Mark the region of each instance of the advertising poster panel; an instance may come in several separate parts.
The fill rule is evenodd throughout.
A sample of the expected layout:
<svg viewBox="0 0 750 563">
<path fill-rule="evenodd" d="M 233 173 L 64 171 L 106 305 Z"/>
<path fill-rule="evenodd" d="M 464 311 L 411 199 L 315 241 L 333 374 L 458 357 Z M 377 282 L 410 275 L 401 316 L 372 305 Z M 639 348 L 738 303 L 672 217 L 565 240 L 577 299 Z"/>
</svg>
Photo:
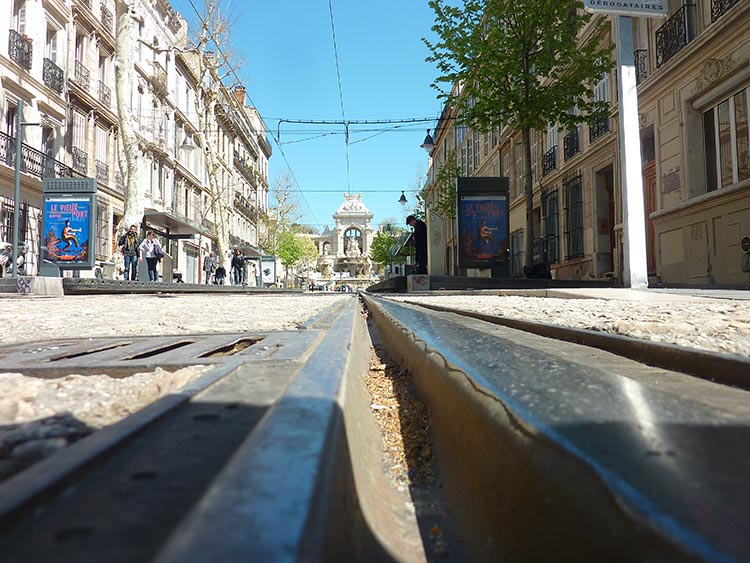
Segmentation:
<svg viewBox="0 0 750 563">
<path fill-rule="evenodd" d="M 493 276 L 509 276 L 509 219 L 507 178 L 458 178 L 458 201 L 457 209 L 459 233 L 459 267 L 464 268 L 493 268 Z"/>
<path fill-rule="evenodd" d="M 49 195 L 44 197 L 44 206 L 43 231 L 44 235 L 42 251 L 43 259 L 64 269 L 83 268 L 93 268 L 93 255 L 90 247 L 92 228 L 93 214 L 92 195 L 82 194 L 71 197 L 63 197 L 55 195 Z"/>
<path fill-rule="evenodd" d="M 269 286 L 276 283 L 276 274 L 275 269 L 276 263 L 275 256 L 262 256 L 261 261 L 261 283 L 265 286 Z"/>
</svg>

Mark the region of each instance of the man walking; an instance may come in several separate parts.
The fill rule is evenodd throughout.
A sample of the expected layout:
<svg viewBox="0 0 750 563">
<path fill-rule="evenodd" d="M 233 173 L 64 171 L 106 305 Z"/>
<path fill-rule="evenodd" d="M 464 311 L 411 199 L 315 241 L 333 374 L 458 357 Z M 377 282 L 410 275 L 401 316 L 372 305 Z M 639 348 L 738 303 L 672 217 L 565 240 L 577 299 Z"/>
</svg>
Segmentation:
<svg viewBox="0 0 750 563">
<path fill-rule="evenodd" d="M 132 224 L 126 233 L 121 236 L 118 242 L 118 247 L 124 258 L 124 280 L 137 281 L 137 267 L 140 260 L 139 255 L 139 250 L 140 241 L 138 237 L 138 225 Z"/>
<path fill-rule="evenodd" d="M 233 274 L 233 282 L 236 287 L 244 283 L 244 273 L 245 257 L 239 249 L 236 249 L 234 254 L 232 258 L 230 266 Z"/>
</svg>

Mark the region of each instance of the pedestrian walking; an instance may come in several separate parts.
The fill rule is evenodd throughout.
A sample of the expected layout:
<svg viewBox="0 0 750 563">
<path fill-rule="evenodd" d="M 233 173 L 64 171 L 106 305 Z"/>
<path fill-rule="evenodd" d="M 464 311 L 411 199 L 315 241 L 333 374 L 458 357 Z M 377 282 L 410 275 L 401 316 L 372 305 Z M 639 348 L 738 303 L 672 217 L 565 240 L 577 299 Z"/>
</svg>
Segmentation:
<svg viewBox="0 0 750 563">
<path fill-rule="evenodd" d="M 209 254 L 204 258 L 203 265 L 203 270 L 206 276 L 205 281 L 206 284 L 210 284 L 212 275 L 216 267 L 216 261 L 213 252 L 209 252 Z"/>
<path fill-rule="evenodd" d="M 118 247 L 124 258 L 124 280 L 137 281 L 137 267 L 140 260 L 139 253 L 139 247 L 141 242 L 138 236 L 138 226 L 134 224 L 129 227 L 127 232 L 121 236 L 118 242 Z"/>
<path fill-rule="evenodd" d="M 415 245 L 416 254 L 415 259 L 416 262 L 412 273 L 417 274 L 427 274 L 427 230 L 426 225 L 423 221 L 418 219 L 413 215 L 409 215 L 406 219 L 406 223 L 414 229 L 413 234 Z"/>
<path fill-rule="evenodd" d="M 233 275 L 233 282 L 236 286 L 240 285 L 244 283 L 244 276 L 245 258 L 242 252 L 238 249 L 236 249 L 231 261 L 230 267 Z"/>
<path fill-rule="evenodd" d="M 214 283 L 217 285 L 224 285 L 226 274 L 225 267 L 220 263 L 216 269 L 214 277 L 215 279 Z"/>
<path fill-rule="evenodd" d="M 258 283 L 257 282 L 257 270 L 256 265 L 254 261 L 248 261 L 248 267 L 247 284 L 251 287 L 257 287 Z"/>
<path fill-rule="evenodd" d="M 149 281 L 158 281 L 157 265 L 161 258 L 164 254 L 160 244 L 153 231 L 149 230 L 146 234 L 146 238 L 142 242 L 139 247 L 141 257 L 146 259 L 148 271 Z"/>
</svg>

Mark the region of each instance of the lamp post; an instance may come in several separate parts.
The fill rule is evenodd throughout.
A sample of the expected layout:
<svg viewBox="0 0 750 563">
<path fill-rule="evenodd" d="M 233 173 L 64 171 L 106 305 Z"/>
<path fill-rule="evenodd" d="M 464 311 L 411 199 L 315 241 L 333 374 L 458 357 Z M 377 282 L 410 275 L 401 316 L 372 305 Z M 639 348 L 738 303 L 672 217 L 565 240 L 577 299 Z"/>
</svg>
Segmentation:
<svg viewBox="0 0 750 563">
<path fill-rule="evenodd" d="M 16 126 L 15 164 L 14 203 L 13 230 L 12 271 L 12 278 L 18 278 L 18 267 L 17 263 L 19 243 L 19 226 L 20 204 L 20 170 L 22 154 L 22 126 L 37 126 L 41 124 L 37 123 L 26 123 L 22 122 L 23 101 L 19 99 L 17 107 Z"/>
<path fill-rule="evenodd" d="M 430 133 L 430 129 L 427 129 L 427 133 L 425 139 L 420 147 L 424 149 L 429 155 L 434 148 L 434 141 Z"/>
</svg>

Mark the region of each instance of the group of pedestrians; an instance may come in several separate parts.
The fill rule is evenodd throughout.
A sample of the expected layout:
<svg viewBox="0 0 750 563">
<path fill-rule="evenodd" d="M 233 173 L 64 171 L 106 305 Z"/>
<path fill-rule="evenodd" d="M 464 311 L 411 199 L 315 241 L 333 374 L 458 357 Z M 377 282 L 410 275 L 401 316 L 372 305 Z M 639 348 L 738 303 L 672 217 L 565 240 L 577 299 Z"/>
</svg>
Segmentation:
<svg viewBox="0 0 750 563">
<path fill-rule="evenodd" d="M 203 264 L 203 270 L 205 274 L 205 284 L 225 285 L 226 281 L 226 270 L 224 266 L 211 251 L 204 259 Z M 249 284 L 245 277 L 246 263 L 247 261 L 245 255 L 237 248 L 233 254 L 230 263 L 231 282 L 236 286 Z M 255 264 L 252 262 L 248 262 L 248 278 L 251 286 L 255 286 Z"/>
<path fill-rule="evenodd" d="M 127 232 L 121 236 L 118 242 L 118 247 L 124 258 L 124 279 L 134 281 L 138 279 L 137 267 L 145 259 L 147 266 L 149 281 L 158 281 L 159 277 L 157 269 L 157 265 L 165 255 L 160 243 L 151 229 L 146 232 L 146 236 L 143 240 L 139 240 L 138 231 L 138 226 L 134 224 L 129 227 Z"/>
</svg>

